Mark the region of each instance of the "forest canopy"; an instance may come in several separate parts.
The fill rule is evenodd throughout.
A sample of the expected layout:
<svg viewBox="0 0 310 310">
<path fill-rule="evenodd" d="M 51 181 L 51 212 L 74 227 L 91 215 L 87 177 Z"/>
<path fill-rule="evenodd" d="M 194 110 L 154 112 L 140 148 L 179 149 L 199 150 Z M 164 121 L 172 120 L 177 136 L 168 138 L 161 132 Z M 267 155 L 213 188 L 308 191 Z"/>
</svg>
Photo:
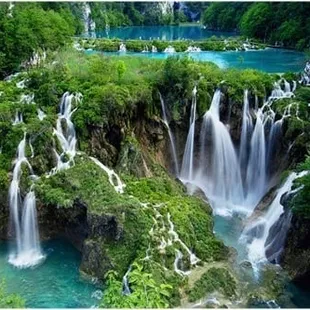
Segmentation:
<svg viewBox="0 0 310 310">
<path fill-rule="evenodd" d="M 277 43 L 296 48 L 301 50 L 310 47 L 310 2 L 260 2 L 256 3 L 246 2 L 215 2 L 210 4 L 203 14 L 203 23 L 207 25 L 209 29 L 222 30 L 237 30 L 243 35 L 253 38 L 257 38 L 272 44 Z"/>
</svg>

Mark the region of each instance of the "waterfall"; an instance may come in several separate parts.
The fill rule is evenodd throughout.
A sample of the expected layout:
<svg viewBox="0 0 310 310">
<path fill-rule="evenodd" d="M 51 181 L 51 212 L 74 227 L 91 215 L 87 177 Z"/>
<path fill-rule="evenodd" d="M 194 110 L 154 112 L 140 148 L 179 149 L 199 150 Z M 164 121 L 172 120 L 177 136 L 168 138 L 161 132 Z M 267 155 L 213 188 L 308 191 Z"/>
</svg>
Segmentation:
<svg viewBox="0 0 310 310">
<path fill-rule="evenodd" d="M 278 220 L 284 211 L 283 207 L 281 203 L 281 198 L 283 195 L 291 190 L 294 180 L 303 176 L 308 172 L 304 171 L 300 173 L 291 173 L 290 175 L 284 183 L 278 190 L 274 199 L 266 212 L 261 216 L 256 219 L 252 222 L 247 225 L 242 233 L 241 240 L 247 242 L 248 257 L 253 266 L 257 271 L 258 265 L 262 263 L 267 262 L 266 252 L 268 248 L 272 243 L 273 238 L 270 239 L 269 234 L 272 227 Z"/>
<path fill-rule="evenodd" d="M 23 116 L 21 112 L 17 111 L 16 110 L 15 118 L 12 122 L 13 127 L 14 126 L 17 125 L 21 123 L 23 123 Z"/>
<path fill-rule="evenodd" d="M 176 147 L 174 138 L 171 130 L 169 125 L 166 113 L 165 103 L 163 99 L 161 94 L 159 92 L 160 99 L 163 115 L 163 119 L 168 131 L 168 132 L 170 143 L 172 153 L 172 157 L 174 164 L 174 171 L 177 177 L 179 174 L 179 166 L 176 151 Z"/>
<path fill-rule="evenodd" d="M 46 115 L 41 109 L 37 109 L 38 115 L 39 120 L 42 121 L 46 116 Z"/>
<path fill-rule="evenodd" d="M 120 178 L 114 171 L 115 170 L 110 169 L 104 165 L 97 159 L 93 157 L 88 157 L 96 164 L 108 174 L 109 181 L 112 186 L 114 187 L 115 191 L 121 194 L 124 192 L 124 189 L 126 185 L 122 182 Z M 115 183 L 116 180 L 116 185 Z"/>
<path fill-rule="evenodd" d="M 183 158 L 182 167 L 180 175 L 181 179 L 185 180 L 187 182 L 192 180 L 193 176 L 194 144 L 195 127 L 196 115 L 196 106 L 197 100 L 196 96 L 197 94 L 197 90 L 196 86 L 195 86 L 192 93 L 192 101 L 190 119 L 190 127 L 187 139 L 184 153 Z"/>
<path fill-rule="evenodd" d="M 252 119 L 249 108 L 248 90 L 244 90 L 244 102 L 243 111 L 242 124 L 241 137 L 239 155 L 239 163 L 242 167 L 247 166 L 247 156 L 249 145 L 249 136 L 252 132 L 253 128 L 253 124 Z"/>
<path fill-rule="evenodd" d="M 119 52 L 124 52 L 125 53 L 127 51 L 126 46 L 124 43 L 121 43 L 119 48 Z"/>
<path fill-rule="evenodd" d="M 254 208 L 264 194 L 267 186 L 266 181 L 266 151 L 265 134 L 263 120 L 263 114 L 260 109 L 257 114 L 256 122 L 251 140 L 251 148 L 246 178 L 246 186 L 248 204 L 249 202 Z"/>
<path fill-rule="evenodd" d="M 125 295 L 130 295 L 131 293 L 129 286 L 128 277 L 129 273 L 131 272 L 132 266 L 130 265 L 127 271 L 123 277 L 122 283 L 123 287 L 123 289 L 122 294 Z"/>
<path fill-rule="evenodd" d="M 274 84 L 274 88 L 272 92 L 271 97 L 272 99 L 285 98 L 289 98 L 295 95 L 293 93 L 291 90 L 290 83 L 288 82 L 283 78 L 276 82 Z M 283 81 L 284 85 L 284 90 L 282 90 L 281 86 L 281 82 Z"/>
<path fill-rule="evenodd" d="M 169 45 L 166 49 L 165 47 L 164 53 L 175 53 L 176 52 L 174 47 L 173 47 Z"/>
<path fill-rule="evenodd" d="M 78 104 L 81 100 L 82 96 L 80 93 L 72 94 L 66 92 L 62 97 L 60 105 L 60 111 L 57 118 L 56 129 L 54 127 L 54 135 L 56 135 L 60 144 L 62 151 L 60 156 L 54 148 L 54 152 L 57 159 L 57 167 L 53 168 L 50 174 L 54 174 L 58 171 L 65 169 L 67 169 L 73 165 L 74 165 L 74 158 L 76 154 L 76 135 L 74 125 L 71 120 L 72 115 L 76 110 L 78 108 L 72 109 L 72 99 Z M 64 130 L 62 122 L 65 122 L 66 127 Z M 68 160 L 65 159 L 68 157 Z"/>
<path fill-rule="evenodd" d="M 227 128 L 220 120 L 219 110 L 221 95 L 220 89 L 215 91 L 210 108 L 205 114 L 203 118 L 203 122 L 201 130 L 201 139 L 200 162 L 198 176 L 194 182 L 204 191 L 211 202 L 215 212 L 223 214 L 231 211 L 233 205 L 239 205 L 243 200 L 243 194 L 241 174 L 238 162 L 237 154 L 231 139 Z M 210 134 L 210 146 L 207 147 L 207 142 L 208 134 Z M 226 203 L 231 204 L 228 208 Z"/>
<path fill-rule="evenodd" d="M 219 89 L 215 91 L 210 107 L 203 117 L 200 135 L 200 147 L 198 155 L 194 162 L 194 144 L 196 100 L 196 95 L 193 99 L 188 136 L 184 152 L 180 176 L 181 181 L 186 184 L 190 191 L 195 187 L 200 188 L 208 198 L 215 213 L 226 216 L 231 216 L 235 211 L 249 216 L 269 188 L 272 175 L 276 169 L 273 164 L 278 145 L 281 140 L 283 119 L 290 116 L 291 106 L 296 103 L 288 105 L 281 119 L 275 120 L 275 112 L 271 109 L 272 103 L 278 98 L 292 96 L 287 84 L 285 92 L 281 88 L 280 81 L 275 84 L 271 95 L 259 109 L 257 99 L 255 99 L 255 109 L 250 109 L 248 91 L 244 90 L 244 96 L 242 122 L 239 150 L 237 151 L 229 132 L 229 126 L 224 124 L 220 119 L 220 109 L 221 93 Z M 296 116 L 298 116 L 298 106 L 296 106 Z"/>
<path fill-rule="evenodd" d="M 39 235 L 37 223 L 36 204 L 35 200 L 36 200 L 34 191 L 30 189 L 23 202 L 20 193 L 20 189 L 19 185 L 22 172 L 22 164 L 26 164 L 32 173 L 32 169 L 25 155 L 26 137 L 26 132 L 23 139 L 18 146 L 17 157 L 15 161 L 15 165 L 13 171 L 13 176 L 9 191 L 9 200 L 11 223 L 11 227 L 13 228 L 16 241 L 16 245 L 14 251 L 10 253 L 9 262 L 15 266 L 21 268 L 25 268 L 33 266 L 39 263 L 44 257 L 41 251 L 39 240 Z M 23 211 L 21 215 L 21 207 Z"/>
</svg>

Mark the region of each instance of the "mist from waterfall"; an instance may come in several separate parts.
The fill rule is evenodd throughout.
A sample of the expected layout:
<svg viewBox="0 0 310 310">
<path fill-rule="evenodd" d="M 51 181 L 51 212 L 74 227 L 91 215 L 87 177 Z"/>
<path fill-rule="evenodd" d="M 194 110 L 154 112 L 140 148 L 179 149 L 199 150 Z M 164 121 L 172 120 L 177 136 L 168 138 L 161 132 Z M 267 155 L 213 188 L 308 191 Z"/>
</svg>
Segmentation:
<svg viewBox="0 0 310 310">
<path fill-rule="evenodd" d="M 13 171 L 13 176 L 9 190 L 10 222 L 10 226 L 15 238 L 15 247 L 11 252 L 9 258 L 10 263 L 19 268 L 25 268 L 33 266 L 39 263 L 44 257 L 41 250 L 39 240 L 39 234 L 37 222 L 36 203 L 36 199 L 34 191 L 30 189 L 23 202 L 20 191 L 20 180 L 22 173 L 22 166 L 26 164 L 32 175 L 32 168 L 25 155 L 26 139 L 26 134 L 25 132 L 24 137 L 18 146 L 17 155 Z"/>
<path fill-rule="evenodd" d="M 173 163 L 174 165 L 174 172 L 176 176 L 179 176 L 179 165 L 177 157 L 175 141 L 172 131 L 171 131 L 167 117 L 165 103 L 163 99 L 161 94 L 159 93 L 162 110 L 163 115 L 163 119 L 165 124 L 167 128 L 169 137 L 171 150 Z"/>
</svg>

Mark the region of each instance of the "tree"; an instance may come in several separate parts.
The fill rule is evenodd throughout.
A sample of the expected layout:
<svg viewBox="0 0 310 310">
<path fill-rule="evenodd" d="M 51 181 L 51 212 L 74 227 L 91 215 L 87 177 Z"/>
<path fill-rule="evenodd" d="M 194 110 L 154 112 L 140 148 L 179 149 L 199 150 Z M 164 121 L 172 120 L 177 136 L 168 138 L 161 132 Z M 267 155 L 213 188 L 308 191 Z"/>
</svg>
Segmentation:
<svg viewBox="0 0 310 310">
<path fill-rule="evenodd" d="M 240 28 L 243 35 L 251 37 L 255 37 L 260 38 L 266 40 L 274 14 L 274 12 L 272 11 L 270 3 L 264 3 L 255 3 L 251 5 L 251 6 L 243 16 L 241 22 Z"/>
</svg>

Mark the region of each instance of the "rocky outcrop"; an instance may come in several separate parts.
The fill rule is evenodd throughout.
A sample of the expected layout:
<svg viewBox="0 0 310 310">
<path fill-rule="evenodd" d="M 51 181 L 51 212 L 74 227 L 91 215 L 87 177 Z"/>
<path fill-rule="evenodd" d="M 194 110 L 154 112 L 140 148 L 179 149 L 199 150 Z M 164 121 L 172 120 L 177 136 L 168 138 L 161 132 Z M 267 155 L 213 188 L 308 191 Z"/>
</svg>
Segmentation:
<svg viewBox="0 0 310 310">
<path fill-rule="evenodd" d="M 310 259 L 309 261 L 310 253 L 309 243 L 310 237 L 310 219 L 306 219 L 294 214 L 293 213 L 290 229 L 289 229 L 281 260 L 281 264 L 288 272 L 292 278 L 294 282 L 300 285 L 305 287 L 309 287 L 310 283 Z"/>
<path fill-rule="evenodd" d="M 67 238 L 82 254 L 82 260 L 80 268 L 83 273 L 100 278 L 109 270 L 113 268 L 113 264 L 104 245 L 107 242 L 116 242 L 123 237 L 123 227 L 114 215 L 108 214 L 98 214 L 91 212 L 83 202 L 76 201 L 71 208 L 58 207 L 53 205 L 45 206 L 41 204 L 38 208 L 38 213 L 41 239 Z"/>
</svg>

